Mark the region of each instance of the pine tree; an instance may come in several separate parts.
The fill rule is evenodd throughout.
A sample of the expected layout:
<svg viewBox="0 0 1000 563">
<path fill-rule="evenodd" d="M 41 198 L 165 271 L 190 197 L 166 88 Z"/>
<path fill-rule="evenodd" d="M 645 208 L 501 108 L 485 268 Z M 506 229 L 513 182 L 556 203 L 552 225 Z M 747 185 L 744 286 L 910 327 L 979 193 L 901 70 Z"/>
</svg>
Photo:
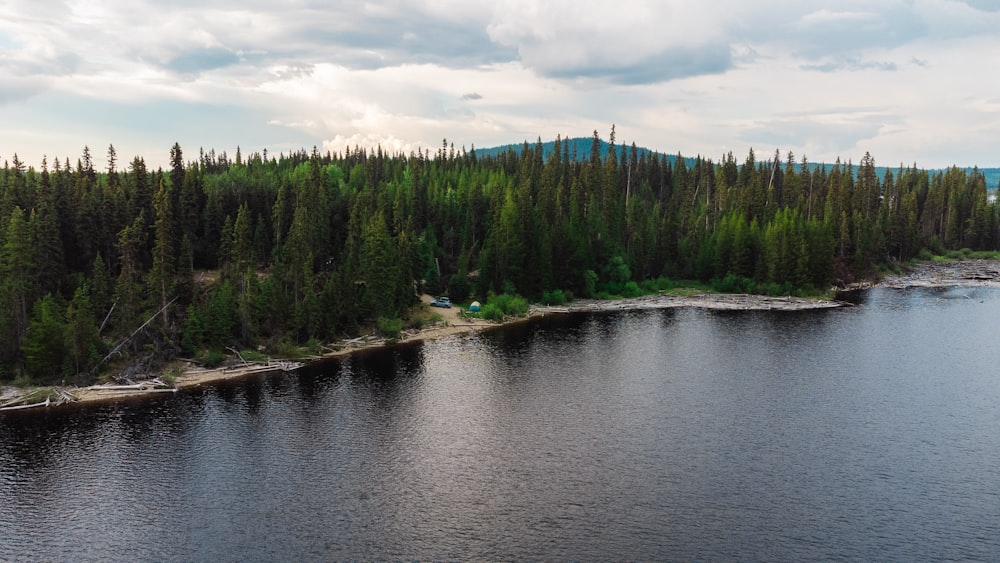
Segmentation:
<svg viewBox="0 0 1000 563">
<path fill-rule="evenodd" d="M 214 349 L 220 349 L 233 343 L 234 336 L 238 321 L 238 303 L 236 293 L 231 283 L 226 279 L 222 284 L 209 293 L 205 307 L 205 314 L 203 318 L 207 342 Z"/>
<path fill-rule="evenodd" d="M 170 162 L 171 168 L 169 174 L 169 178 L 171 190 L 169 191 L 171 210 L 174 215 L 178 215 L 181 211 L 179 203 L 182 190 L 187 172 L 184 165 L 183 154 L 179 143 L 175 143 L 170 150 Z M 175 236 L 179 238 L 180 234 L 179 229 Z"/>
<path fill-rule="evenodd" d="M 9 316 L 5 318 L 7 326 L 3 340 L 4 344 L 16 350 L 20 345 L 21 339 L 26 331 L 29 319 L 29 309 L 37 294 L 34 263 L 34 250 L 30 236 L 31 226 L 21 207 L 15 207 L 10 216 L 7 225 L 5 241 L 0 258 L 0 297 Z"/>
<path fill-rule="evenodd" d="M 185 354 L 193 356 L 204 343 L 205 335 L 205 330 L 202 309 L 192 303 L 187 307 L 181 341 L 181 346 L 182 350 Z"/>
<path fill-rule="evenodd" d="M 244 202 L 239 209 L 233 229 L 233 239 L 231 255 L 229 262 L 238 291 L 240 336 L 244 340 L 249 340 L 253 332 L 253 323 L 252 304 L 254 297 L 251 292 L 251 286 L 255 285 L 256 277 L 254 259 L 254 249 L 249 207 Z"/>
<path fill-rule="evenodd" d="M 244 202 L 239 208 L 233 228 L 233 239 L 229 261 L 238 276 L 242 277 L 253 271 L 254 261 L 253 228 L 248 205 Z"/>
<path fill-rule="evenodd" d="M 85 150 L 84 162 L 78 161 L 71 201 L 75 209 L 75 217 L 71 218 L 74 235 L 74 250 L 66 255 L 73 270 L 81 271 L 91 264 L 102 244 L 102 227 L 105 223 L 103 200 L 103 191 L 96 182 L 96 176 L 89 159 L 89 154 Z"/>
<path fill-rule="evenodd" d="M 197 289 L 192 266 L 194 261 L 194 247 L 189 236 L 185 233 L 182 237 L 178 256 L 175 279 L 175 287 L 179 305 L 186 305 L 194 300 Z"/>
<path fill-rule="evenodd" d="M 60 222 L 57 209 L 56 193 L 50 181 L 50 177 L 46 167 L 43 162 L 43 170 L 41 175 L 37 201 L 32 224 L 32 242 L 35 249 L 35 266 L 39 282 L 39 288 L 41 292 L 56 292 L 60 289 L 63 278 L 66 274 L 64 261 L 63 244 L 60 229 Z"/>
<path fill-rule="evenodd" d="M 75 374 L 79 374 L 90 368 L 92 362 L 97 356 L 100 343 L 97 322 L 92 308 L 88 286 L 84 285 L 75 291 L 73 299 L 67 309 L 67 323 L 65 331 L 66 349 Z"/>
<path fill-rule="evenodd" d="M 59 306 L 52 294 L 48 294 L 34 304 L 29 326 L 21 347 L 26 373 L 38 383 L 55 383 L 61 374 L 66 353 L 64 341 L 65 326 Z"/>
<path fill-rule="evenodd" d="M 154 201 L 155 217 L 155 226 L 152 267 L 147 278 L 151 296 L 155 296 L 158 300 L 158 309 L 166 306 L 169 301 L 173 299 L 176 281 L 175 275 L 176 255 L 174 244 L 174 225 L 173 208 L 170 202 L 170 190 L 162 179 Z M 168 317 L 165 311 L 162 315 L 165 323 Z"/>
<path fill-rule="evenodd" d="M 278 190 L 275 202 L 272 211 L 272 222 L 274 229 L 274 254 L 277 254 L 279 248 L 284 242 L 293 220 L 295 206 L 294 193 L 287 183 L 282 182 Z"/>
<path fill-rule="evenodd" d="M 181 238 L 187 237 L 192 247 L 191 264 L 186 266 L 189 269 L 193 269 L 195 256 L 194 248 L 198 247 L 201 230 L 201 212 L 204 196 L 198 176 L 193 170 L 187 170 L 184 174 L 179 196 L 178 209 L 179 214 L 177 218 L 179 234 Z M 197 253 L 201 258 L 199 263 L 204 264 L 206 260 L 207 251 Z"/>
<path fill-rule="evenodd" d="M 361 279 L 365 281 L 365 288 L 362 300 L 362 312 L 372 319 L 382 316 L 394 316 L 397 301 L 396 296 L 396 288 L 400 282 L 399 270 L 400 262 L 396 246 L 390 235 L 384 217 L 381 213 L 378 213 L 366 223 L 362 239 L 362 250 L 360 268 Z"/>
<path fill-rule="evenodd" d="M 95 313 L 103 318 L 108 312 L 112 304 L 112 287 L 108 268 L 100 252 L 93 262 L 88 279 L 87 284 L 90 288 L 91 303 Z"/>
<path fill-rule="evenodd" d="M 137 155 L 130 164 L 130 172 L 126 175 L 128 202 L 128 220 L 126 226 L 131 224 L 140 214 L 145 217 L 144 226 L 149 229 L 148 221 L 156 216 L 153 206 L 154 192 L 144 160 Z M 147 230 L 147 240 L 149 234 Z"/>
<path fill-rule="evenodd" d="M 119 275 L 116 281 L 114 291 L 116 326 L 123 329 L 127 327 L 137 326 L 136 320 L 142 308 L 142 258 L 147 238 L 147 230 L 144 212 L 140 212 L 131 225 L 118 232 L 117 247 L 119 255 Z"/>
</svg>

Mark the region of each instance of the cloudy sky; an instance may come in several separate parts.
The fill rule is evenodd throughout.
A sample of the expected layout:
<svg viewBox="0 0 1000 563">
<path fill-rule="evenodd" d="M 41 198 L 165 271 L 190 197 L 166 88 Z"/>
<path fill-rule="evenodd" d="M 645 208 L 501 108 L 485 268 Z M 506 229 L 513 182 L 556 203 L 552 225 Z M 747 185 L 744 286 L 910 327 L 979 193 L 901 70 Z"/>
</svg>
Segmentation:
<svg viewBox="0 0 1000 563">
<path fill-rule="evenodd" d="M 917 164 L 928 168 L 958 165 L 1000 166 L 1000 2 L 993 0 L 606 0 L 392 0 L 377 2 L 226 0 L 0 0 L 0 160 L 14 155 L 37 167 L 43 156 L 77 159 L 86 144 L 102 167 L 107 146 L 114 143 L 121 163 L 141 154 L 151 166 L 166 165 L 171 144 L 179 142 L 190 160 L 200 148 L 242 152 L 381 145 L 390 150 L 436 149 L 445 137 L 457 146 L 481 147 L 557 136 L 588 136 L 596 129 L 605 139 L 613 122 L 620 140 L 662 151 L 717 158 L 730 150 L 741 160 L 752 146 L 759 155 L 791 151 L 812 161 L 858 160 L 869 150 L 879 165 Z"/>
</svg>

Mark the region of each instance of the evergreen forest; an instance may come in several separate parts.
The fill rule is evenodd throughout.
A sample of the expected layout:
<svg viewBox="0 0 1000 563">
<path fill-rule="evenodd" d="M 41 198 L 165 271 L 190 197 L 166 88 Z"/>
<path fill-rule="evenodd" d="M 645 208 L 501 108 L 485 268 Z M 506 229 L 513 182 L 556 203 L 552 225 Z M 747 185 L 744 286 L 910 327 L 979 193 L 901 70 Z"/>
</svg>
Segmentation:
<svg viewBox="0 0 1000 563">
<path fill-rule="evenodd" d="M 286 343 L 327 342 L 356 335 L 387 319 L 403 319 L 422 293 L 449 294 L 455 302 L 506 294 L 537 300 L 555 293 L 572 296 L 633 295 L 680 280 L 698 280 L 722 291 L 810 295 L 872 275 L 880 265 L 907 261 L 922 252 L 953 249 L 996 250 L 1000 244 L 1000 207 L 988 197 L 985 175 L 957 168 L 932 173 L 914 166 L 878 171 L 868 153 L 860 161 L 817 166 L 790 153 L 759 156 L 686 159 L 615 144 L 614 129 L 605 150 L 595 130 L 587 155 L 559 139 L 546 155 L 540 141 L 485 156 L 444 143 L 435 151 L 395 154 L 357 148 L 323 154 L 316 149 L 278 155 L 204 152 L 189 160 L 177 143 L 170 150 L 170 169 L 150 170 L 140 156 L 121 166 L 113 147 L 108 147 L 106 170 L 95 170 L 89 148 L 76 160 L 43 160 L 38 170 L 14 158 L 0 170 L 0 299 L 7 314 L 0 318 L 0 380 L 87 383 L 110 371 L 151 370 L 169 360 L 233 348 L 272 350 Z"/>
</svg>

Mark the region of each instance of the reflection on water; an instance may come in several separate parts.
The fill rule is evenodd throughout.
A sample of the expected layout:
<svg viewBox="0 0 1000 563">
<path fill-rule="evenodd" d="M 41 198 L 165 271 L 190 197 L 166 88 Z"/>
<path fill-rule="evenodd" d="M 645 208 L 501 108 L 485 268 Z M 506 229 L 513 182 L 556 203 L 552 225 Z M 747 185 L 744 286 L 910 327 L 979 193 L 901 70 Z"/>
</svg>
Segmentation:
<svg viewBox="0 0 1000 563">
<path fill-rule="evenodd" d="M 12 559 L 269 560 L 362 559 L 850 559 L 854 560 L 995 559 L 1000 555 L 1000 401 L 994 357 L 1000 292 L 982 287 L 957 290 L 868 291 L 854 308 L 807 312 L 717 312 L 689 309 L 556 316 L 491 332 L 361 353 L 287 375 L 249 379 L 152 401 L 0 417 L 0 553 Z"/>
</svg>

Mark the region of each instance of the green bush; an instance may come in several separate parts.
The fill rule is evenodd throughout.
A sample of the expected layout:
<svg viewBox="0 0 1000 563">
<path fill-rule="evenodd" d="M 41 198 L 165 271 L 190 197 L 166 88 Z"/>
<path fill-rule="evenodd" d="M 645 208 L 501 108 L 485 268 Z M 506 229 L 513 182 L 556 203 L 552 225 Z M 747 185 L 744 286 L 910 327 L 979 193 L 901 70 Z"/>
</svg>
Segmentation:
<svg viewBox="0 0 1000 563">
<path fill-rule="evenodd" d="M 643 281 L 639 284 L 642 290 L 647 293 L 655 293 L 673 289 L 677 286 L 673 281 L 665 277 L 661 276 L 655 279 L 648 279 Z"/>
<path fill-rule="evenodd" d="M 403 328 L 403 320 L 399 318 L 395 318 L 379 317 L 377 321 L 378 332 L 387 338 L 398 338 Z"/>
<path fill-rule="evenodd" d="M 624 283 L 615 282 L 599 283 L 597 289 L 597 294 L 607 294 L 614 297 L 621 296 L 624 290 Z"/>
<path fill-rule="evenodd" d="M 480 316 L 485 319 L 498 322 L 502 321 L 504 317 L 504 313 L 501 307 L 493 303 L 489 303 L 481 308 Z"/>
<path fill-rule="evenodd" d="M 498 294 L 489 293 L 487 300 L 487 304 L 492 304 L 499 308 L 502 313 L 507 302 L 511 297 L 511 295 L 505 294 Z"/>
<path fill-rule="evenodd" d="M 613 256 L 602 270 L 603 276 L 610 284 L 615 284 L 618 286 L 624 286 L 631 277 L 631 271 L 624 258 L 620 256 Z"/>
<path fill-rule="evenodd" d="M 568 299 L 565 293 L 561 290 L 556 289 L 551 291 L 543 292 L 542 303 L 545 305 L 554 306 L 566 304 Z"/>
<path fill-rule="evenodd" d="M 243 350 L 239 353 L 242 359 L 248 362 L 266 362 L 269 360 L 268 356 L 259 351 L 253 350 Z"/>
<path fill-rule="evenodd" d="M 803 294 L 803 290 L 797 290 L 792 283 L 788 282 L 779 284 L 772 282 L 765 283 L 759 282 L 747 277 L 737 276 L 730 274 L 721 279 L 717 278 L 713 278 L 710 282 L 712 289 L 721 293 L 731 293 L 754 294 L 773 296 L 778 296 L 799 295 Z M 809 285 L 803 289 L 809 290 Z"/>
<path fill-rule="evenodd" d="M 295 359 L 300 358 L 302 354 L 298 346 L 293 342 L 287 339 L 281 339 L 273 348 L 272 353 L 276 356 L 288 359 Z"/>
<path fill-rule="evenodd" d="M 320 341 L 316 338 L 312 336 L 303 346 L 303 350 L 306 355 L 315 356 L 320 355 L 322 351 L 322 347 Z"/>
<path fill-rule="evenodd" d="M 513 316 L 522 316 L 526 315 L 529 309 L 529 303 L 525 298 L 518 296 L 504 293 L 504 294 L 490 296 L 487 306 L 491 304 L 499 308 L 502 314 Z"/>
<path fill-rule="evenodd" d="M 183 368 L 178 365 L 173 365 L 161 375 L 161 379 L 166 385 L 170 386 L 174 386 L 178 377 L 180 377 L 184 372 Z"/>
<path fill-rule="evenodd" d="M 666 277 L 660 276 L 655 280 L 656 290 L 663 291 L 673 289 L 677 286 L 673 281 Z"/>
<path fill-rule="evenodd" d="M 777 297 L 791 295 L 793 292 L 793 287 L 791 283 L 787 282 L 783 284 L 779 284 L 771 282 L 766 284 L 758 285 L 759 293 L 770 296 Z"/>
<path fill-rule="evenodd" d="M 221 351 L 213 349 L 205 353 L 201 356 L 198 359 L 204 367 L 212 369 L 222 364 L 225 358 Z"/>
<path fill-rule="evenodd" d="M 944 246 L 937 235 L 932 235 L 931 239 L 929 244 L 930 250 L 934 255 L 940 256 L 945 254 L 945 250 Z"/>
<path fill-rule="evenodd" d="M 527 315 L 529 308 L 529 302 L 525 298 L 517 296 L 510 299 L 504 308 L 504 312 L 509 315 L 518 316 L 518 317 Z"/>
<path fill-rule="evenodd" d="M 753 279 L 741 276 L 737 276 L 729 274 L 722 279 L 714 278 L 710 281 L 711 287 L 716 291 L 723 293 L 729 293 L 733 294 L 742 293 L 750 294 L 762 292 L 762 289 Z"/>
<path fill-rule="evenodd" d="M 622 296 L 628 298 L 633 297 L 637 297 L 643 294 L 639 287 L 637 283 L 633 281 L 628 281 L 630 282 L 625 283 L 623 287 L 621 292 Z"/>
<path fill-rule="evenodd" d="M 15 378 L 13 382 L 14 386 L 20 389 L 28 388 L 34 386 L 34 382 L 30 376 L 22 373 Z"/>
</svg>

